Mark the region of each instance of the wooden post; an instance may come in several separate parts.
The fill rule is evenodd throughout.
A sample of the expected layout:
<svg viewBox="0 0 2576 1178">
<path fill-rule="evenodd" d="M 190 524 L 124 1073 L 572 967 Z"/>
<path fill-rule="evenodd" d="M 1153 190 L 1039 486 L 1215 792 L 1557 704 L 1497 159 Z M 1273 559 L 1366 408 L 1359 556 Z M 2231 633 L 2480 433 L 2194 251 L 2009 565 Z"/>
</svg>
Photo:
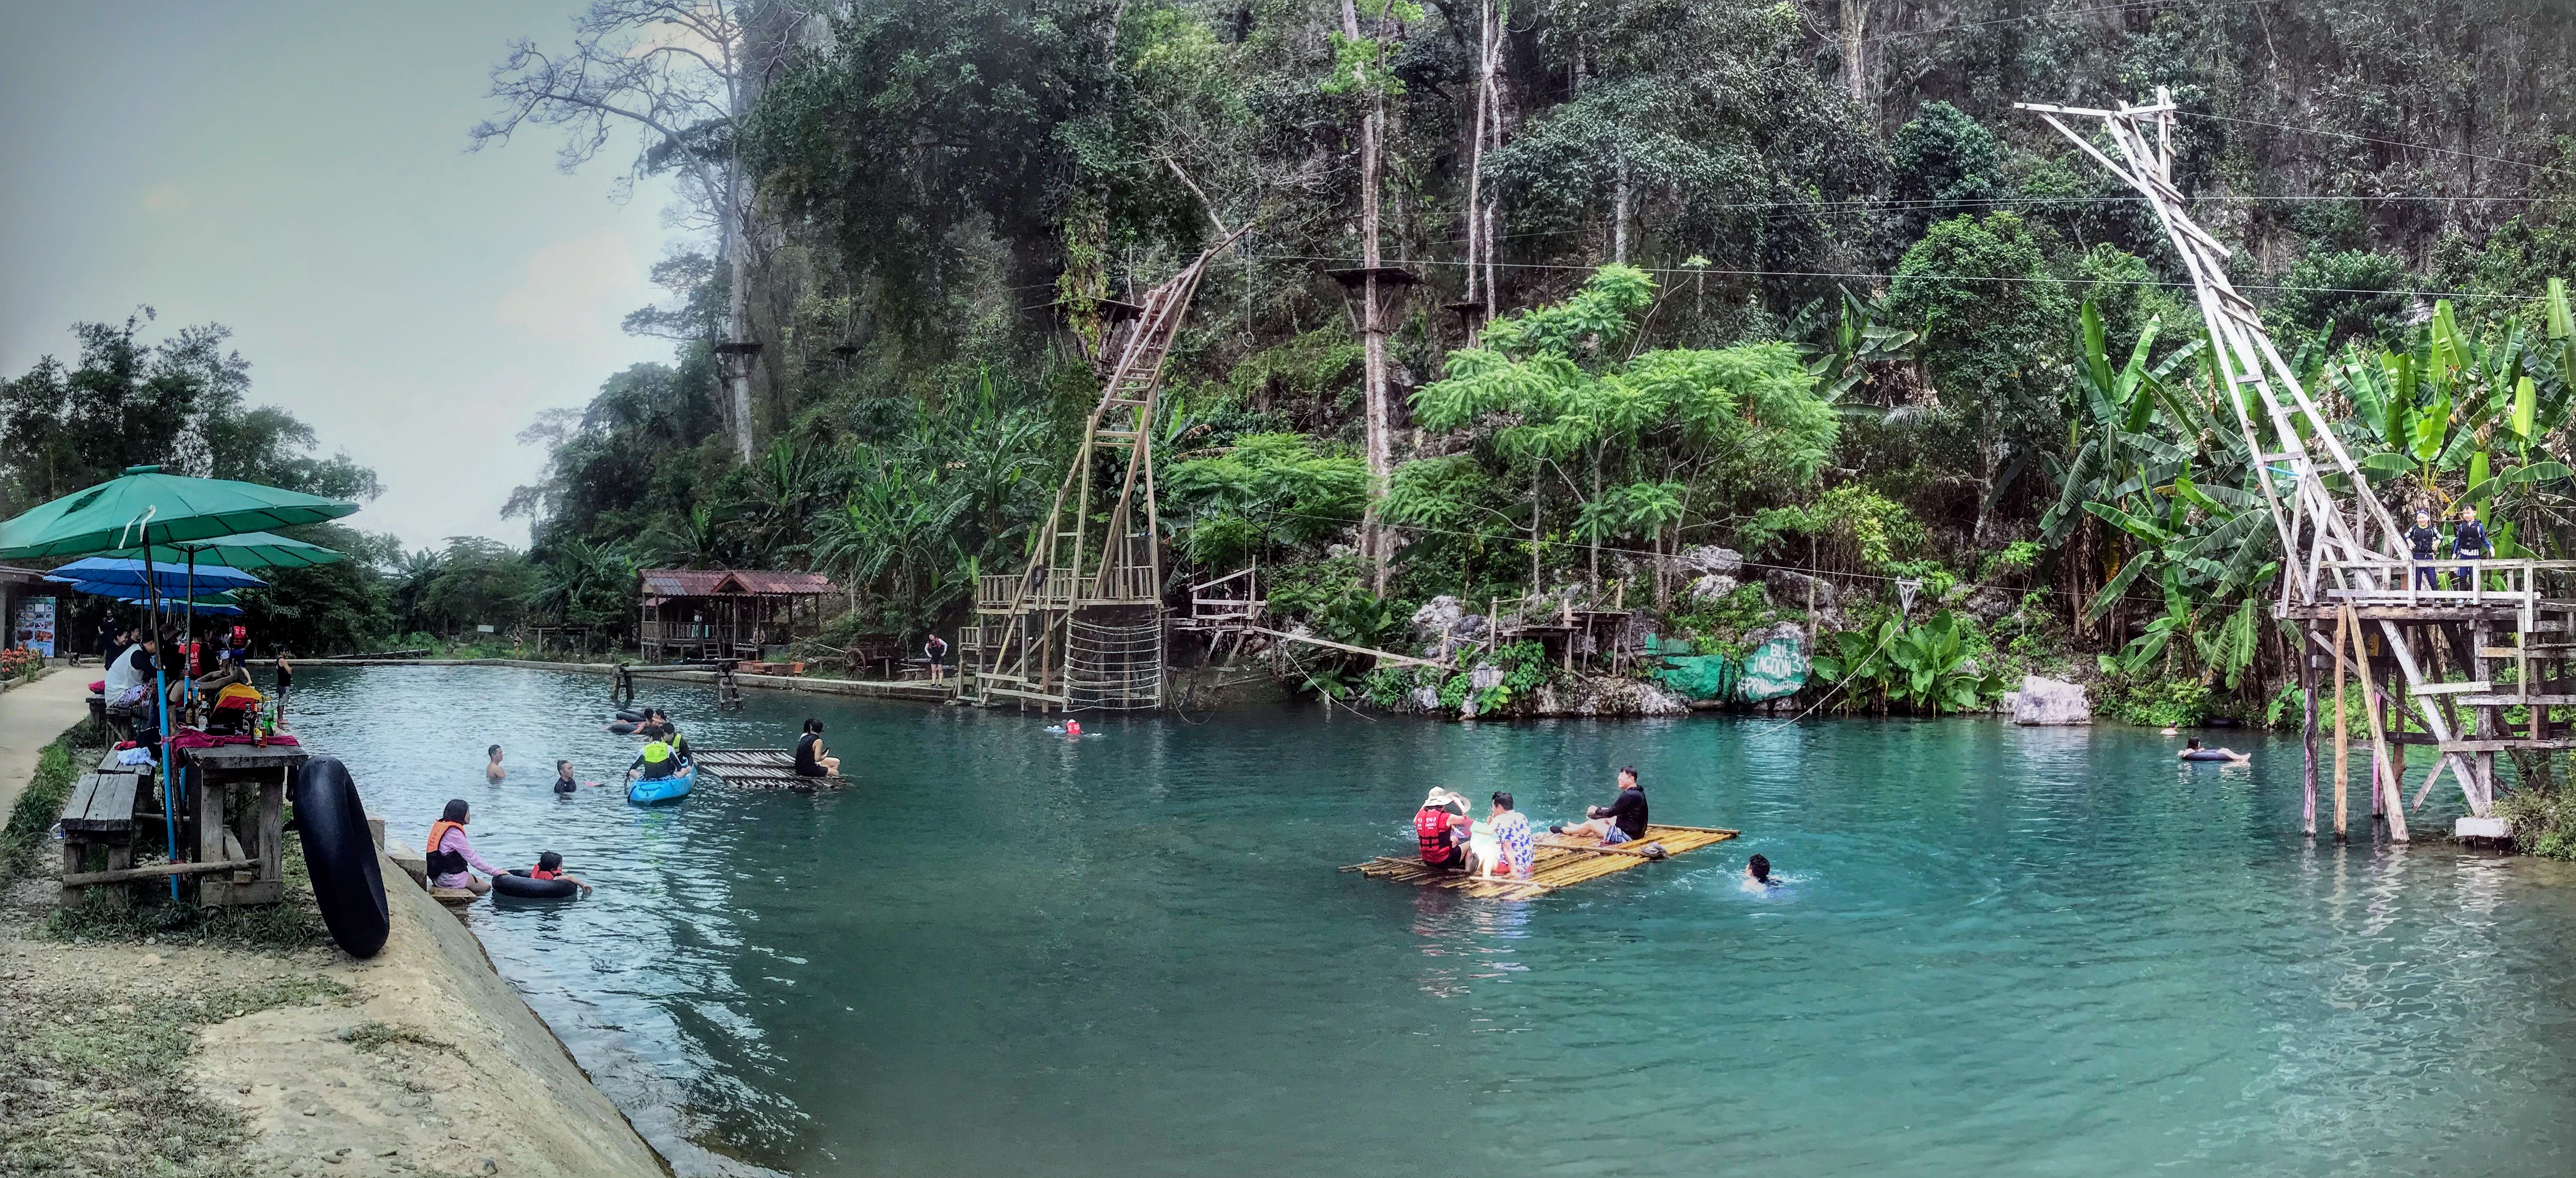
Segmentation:
<svg viewBox="0 0 2576 1178">
<path fill-rule="evenodd" d="M 2477 797 L 2476 808 L 2482 814 L 2491 806 L 2494 793 L 2494 753 L 2482 751 L 2474 755 L 2474 791 Z M 2492 641 L 2492 625 L 2481 618 L 2472 624 L 2472 679 L 2491 682 L 2490 665 L 2485 653 Z M 2489 706 L 2474 707 L 2474 740 L 2489 741 L 2498 739 L 2502 736 L 2499 709 Z"/>
<path fill-rule="evenodd" d="M 2337 622 L 2333 704 L 2334 776 L 2334 836 L 2339 843 L 2347 839 L 2346 822 L 2348 770 L 2348 735 L 2345 708 L 2345 682 L 2346 678 L 2344 653 L 2350 636 L 2349 611 L 2338 611 Z"/>
<path fill-rule="evenodd" d="M 2303 642 L 2297 648 L 2299 682 L 2303 697 L 2303 720 L 2302 735 L 2303 765 L 2302 772 L 2304 800 L 2302 833 L 2312 839 L 2316 832 L 2318 772 L 2318 705 L 2314 669 L 2314 654 L 2311 644 Z M 2304 627 L 2312 635 L 2315 629 L 2312 623 Z"/>
</svg>

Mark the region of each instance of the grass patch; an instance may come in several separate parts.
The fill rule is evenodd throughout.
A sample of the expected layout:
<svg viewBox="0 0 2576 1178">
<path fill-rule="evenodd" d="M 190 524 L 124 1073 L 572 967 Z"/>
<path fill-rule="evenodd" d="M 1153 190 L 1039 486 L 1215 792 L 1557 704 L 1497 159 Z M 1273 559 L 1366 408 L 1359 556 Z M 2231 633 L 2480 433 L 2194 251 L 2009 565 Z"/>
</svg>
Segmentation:
<svg viewBox="0 0 2576 1178">
<path fill-rule="evenodd" d="M 337 1037 L 361 1051 L 377 1051 L 394 1044 L 405 1044 L 448 1053 L 462 1059 L 462 1053 L 452 1044 L 429 1036 L 410 1028 L 382 1022 L 369 1022 L 345 1029 Z"/>
<path fill-rule="evenodd" d="M 197 994 L 121 999 L 106 992 L 19 986 L 0 1000 L 0 1091 L 8 1094 L 0 1112 L 0 1173 L 146 1175 L 227 1178 L 252 1172 L 240 1155 L 244 1128 L 235 1113 L 197 1097 L 186 1063 L 198 1027 L 261 1010 L 350 993 L 346 987 L 322 978 L 287 978 L 252 987 Z"/>
<path fill-rule="evenodd" d="M 93 726 L 86 720 L 66 731 L 40 752 L 32 779 L 11 810 L 5 827 L 0 827 L 0 885 L 23 877 L 33 869 L 39 853 L 55 846 L 51 833 L 85 760 L 77 743 Z"/>
</svg>

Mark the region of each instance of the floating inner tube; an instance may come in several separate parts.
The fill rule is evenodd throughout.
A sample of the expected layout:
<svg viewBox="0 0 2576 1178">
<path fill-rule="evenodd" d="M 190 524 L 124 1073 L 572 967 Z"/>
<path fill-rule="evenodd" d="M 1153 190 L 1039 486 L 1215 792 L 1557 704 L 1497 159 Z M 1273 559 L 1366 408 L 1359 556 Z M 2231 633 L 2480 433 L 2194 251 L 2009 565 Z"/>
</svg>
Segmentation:
<svg viewBox="0 0 2576 1178">
<path fill-rule="evenodd" d="M 535 899 L 559 899 L 577 897 L 579 885 L 568 879 L 537 880 L 530 877 L 526 869 L 512 869 L 508 874 L 493 877 L 492 884 L 494 893 L 513 897 Z"/>
<path fill-rule="evenodd" d="M 640 722 L 646 718 L 640 710 L 624 709 L 614 712 L 614 720 L 632 723 Z"/>
<path fill-rule="evenodd" d="M 2179 758 L 2189 761 L 2208 761 L 2217 762 L 2230 761 L 2235 759 L 2223 751 L 2207 749 L 2184 751 Z"/>
<path fill-rule="evenodd" d="M 382 949 L 389 932 L 389 914 L 376 851 L 359 795 L 343 763 L 325 756 L 307 761 L 295 779 L 293 795 L 297 829 L 318 909 L 333 940 L 355 958 L 372 958 Z"/>
<path fill-rule="evenodd" d="M 632 734 L 640 728 L 640 724 L 623 720 L 605 725 L 606 730 L 612 734 L 625 735 Z"/>
</svg>

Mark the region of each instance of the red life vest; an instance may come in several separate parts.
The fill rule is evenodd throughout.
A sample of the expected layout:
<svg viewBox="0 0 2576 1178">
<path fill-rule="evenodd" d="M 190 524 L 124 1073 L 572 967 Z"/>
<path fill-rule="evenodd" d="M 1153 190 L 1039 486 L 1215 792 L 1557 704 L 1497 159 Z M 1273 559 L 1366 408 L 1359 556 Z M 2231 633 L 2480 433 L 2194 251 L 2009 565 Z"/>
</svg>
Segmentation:
<svg viewBox="0 0 2576 1178">
<path fill-rule="evenodd" d="M 537 880 L 551 880 L 557 878 L 558 872 L 547 870 L 541 867 L 532 867 L 529 872 L 530 878 Z"/>
<path fill-rule="evenodd" d="M 1446 864 L 1456 852 L 1450 833 L 1452 813 L 1443 807 L 1426 807 L 1418 810 L 1414 821 L 1421 860 L 1428 864 Z"/>
</svg>

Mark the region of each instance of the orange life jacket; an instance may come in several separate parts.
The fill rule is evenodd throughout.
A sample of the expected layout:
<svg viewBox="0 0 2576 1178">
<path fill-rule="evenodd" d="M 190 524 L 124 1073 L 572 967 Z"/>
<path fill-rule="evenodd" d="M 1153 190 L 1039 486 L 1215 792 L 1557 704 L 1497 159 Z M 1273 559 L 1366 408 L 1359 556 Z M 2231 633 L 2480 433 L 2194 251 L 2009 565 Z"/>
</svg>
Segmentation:
<svg viewBox="0 0 2576 1178">
<path fill-rule="evenodd" d="M 541 867 L 532 867 L 529 872 L 530 878 L 537 880 L 551 880 L 557 878 L 559 872 L 547 870 Z"/>
<path fill-rule="evenodd" d="M 429 833 L 425 853 L 428 871 L 435 876 L 451 875 L 465 873 L 468 865 L 460 852 L 447 852 L 439 849 L 448 830 L 463 830 L 463 823 L 442 819 L 433 823 Z"/>
</svg>

